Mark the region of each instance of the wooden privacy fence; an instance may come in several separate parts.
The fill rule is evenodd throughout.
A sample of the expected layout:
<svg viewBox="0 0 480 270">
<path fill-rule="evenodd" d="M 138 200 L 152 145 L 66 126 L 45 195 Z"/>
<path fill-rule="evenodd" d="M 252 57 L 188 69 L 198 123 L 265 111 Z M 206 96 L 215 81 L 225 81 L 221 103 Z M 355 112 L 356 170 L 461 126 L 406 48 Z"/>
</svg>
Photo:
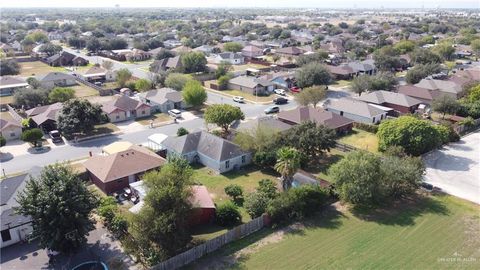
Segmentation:
<svg viewBox="0 0 480 270">
<path fill-rule="evenodd" d="M 204 243 L 171 258 L 152 267 L 153 270 L 172 270 L 177 269 L 190 263 L 212 252 L 233 241 L 237 240 L 246 236 L 263 228 L 266 224 L 267 216 L 262 216 L 257 218 L 256 218 L 245 224 L 240 225 L 217 237 L 209 240 Z"/>
<path fill-rule="evenodd" d="M 344 152 L 348 152 L 352 151 L 359 150 L 359 149 L 353 146 L 337 142 L 336 143 L 335 148 L 339 150 L 340 151 Z"/>
</svg>

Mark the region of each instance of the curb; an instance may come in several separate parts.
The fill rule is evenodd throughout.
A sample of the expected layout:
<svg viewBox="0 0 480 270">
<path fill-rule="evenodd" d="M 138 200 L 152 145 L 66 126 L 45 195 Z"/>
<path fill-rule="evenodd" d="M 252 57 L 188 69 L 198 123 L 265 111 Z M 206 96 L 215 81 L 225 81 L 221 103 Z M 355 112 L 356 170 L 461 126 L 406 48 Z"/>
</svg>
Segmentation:
<svg viewBox="0 0 480 270">
<path fill-rule="evenodd" d="M 204 87 L 206 90 L 206 91 L 210 92 L 227 97 L 232 98 L 234 97 L 234 95 L 228 94 L 221 91 L 215 90 L 210 88 Z M 249 103 L 263 105 L 268 105 L 272 104 L 272 101 L 266 102 L 256 102 L 245 98 L 245 101 Z"/>
</svg>

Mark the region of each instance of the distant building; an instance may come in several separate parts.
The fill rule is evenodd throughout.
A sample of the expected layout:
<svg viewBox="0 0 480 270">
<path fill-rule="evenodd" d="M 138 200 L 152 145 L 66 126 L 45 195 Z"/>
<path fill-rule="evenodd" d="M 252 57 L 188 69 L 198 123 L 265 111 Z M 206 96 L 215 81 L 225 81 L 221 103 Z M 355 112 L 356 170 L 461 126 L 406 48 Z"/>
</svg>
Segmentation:
<svg viewBox="0 0 480 270">
<path fill-rule="evenodd" d="M 27 88 L 28 84 L 28 83 L 21 78 L 20 77 L 6 76 L 1 76 L 0 79 L 0 96 L 8 96 L 13 95 L 15 91 Z"/>
<path fill-rule="evenodd" d="M 239 53 L 229 52 L 225 52 L 223 53 L 219 53 L 215 58 L 215 63 L 218 64 L 222 63 L 223 62 L 227 62 L 233 65 L 237 65 L 244 64 L 244 57 L 243 55 Z"/>
</svg>

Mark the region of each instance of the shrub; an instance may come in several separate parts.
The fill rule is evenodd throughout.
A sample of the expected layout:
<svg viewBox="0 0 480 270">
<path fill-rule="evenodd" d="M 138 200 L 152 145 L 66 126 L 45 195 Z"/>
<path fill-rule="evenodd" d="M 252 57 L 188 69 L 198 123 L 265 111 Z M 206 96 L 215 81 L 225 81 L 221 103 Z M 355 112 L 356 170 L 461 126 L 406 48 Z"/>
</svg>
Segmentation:
<svg viewBox="0 0 480 270">
<path fill-rule="evenodd" d="M 264 194 L 270 199 L 274 199 L 278 194 L 278 192 L 276 184 L 270 179 L 263 179 L 259 181 L 259 187 L 257 187 L 256 191 Z"/>
<path fill-rule="evenodd" d="M 304 218 L 312 214 L 327 202 L 329 196 L 327 191 L 318 186 L 310 185 L 306 185 L 296 188 L 289 189 L 287 192 L 282 193 L 268 205 L 266 212 L 268 213 L 271 218 L 273 224 L 280 224 Z"/>
<path fill-rule="evenodd" d="M 236 202 L 243 196 L 243 190 L 241 186 L 234 184 L 233 184 L 226 186 L 224 189 L 225 193 L 232 198 L 233 201 Z"/>
<path fill-rule="evenodd" d="M 372 133 L 376 134 L 378 130 L 378 125 L 367 124 L 365 123 L 360 123 L 354 122 L 353 126 L 358 129 L 366 131 Z"/>
<path fill-rule="evenodd" d="M 229 201 L 225 203 L 216 208 L 216 222 L 221 226 L 231 226 L 237 224 L 241 222 L 241 215 L 236 205 Z"/>
<path fill-rule="evenodd" d="M 442 144 L 445 144 L 450 142 L 450 131 L 448 127 L 444 125 L 435 125 L 434 127 L 437 131 L 438 132 L 438 136 Z"/>
<path fill-rule="evenodd" d="M 259 192 L 257 191 L 250 194 L 246 197 L 244 205 L 245 209 L 252 219 L 261 216 L 265 211 L 270 201 L 270 199 L 265 193 Z"/>
<path fill-rule="evenodd" d="M 178 137 L 189 134 L 189 131 L 183 127 L 180 127 L 177 131 L 177 136 L 180 136 Z"/>
<path fill-rule="evenodd" d="M 230 78 L 230 76 L 228 75 L 223 75 L 219 77 L 217 81 L 219 89 L 222 90 L 223 90 L 227 89 Z"/>
<path fill-rule="evenodd" d="M 277 160 L 275 151 L 259 151 L 255 153 L 253 157 L 253 162 L 257 165 L 264 168 L 271 167 L 275 165 Z"/>
</svg>

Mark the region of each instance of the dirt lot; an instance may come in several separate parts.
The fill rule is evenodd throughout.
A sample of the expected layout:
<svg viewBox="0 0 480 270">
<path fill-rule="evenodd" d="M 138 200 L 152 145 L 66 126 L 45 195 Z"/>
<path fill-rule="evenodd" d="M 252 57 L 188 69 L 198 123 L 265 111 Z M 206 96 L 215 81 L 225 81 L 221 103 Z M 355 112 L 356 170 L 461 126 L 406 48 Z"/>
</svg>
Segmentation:
<svg viewBox="0 0 480 270">
<path fill-rule="evenodd" d="M 18 75 L 27 77 L 30 76 L 34 76 L 44 74 L 51 72 L 65 71 L 66 70 L 62 67 L 52 67 L 44 63 L 39 61 L 34 61 L 36 62 L 23 62 L 19 63 L 19 64 L 21 68 L 21 73 Z"/>
</svg>

